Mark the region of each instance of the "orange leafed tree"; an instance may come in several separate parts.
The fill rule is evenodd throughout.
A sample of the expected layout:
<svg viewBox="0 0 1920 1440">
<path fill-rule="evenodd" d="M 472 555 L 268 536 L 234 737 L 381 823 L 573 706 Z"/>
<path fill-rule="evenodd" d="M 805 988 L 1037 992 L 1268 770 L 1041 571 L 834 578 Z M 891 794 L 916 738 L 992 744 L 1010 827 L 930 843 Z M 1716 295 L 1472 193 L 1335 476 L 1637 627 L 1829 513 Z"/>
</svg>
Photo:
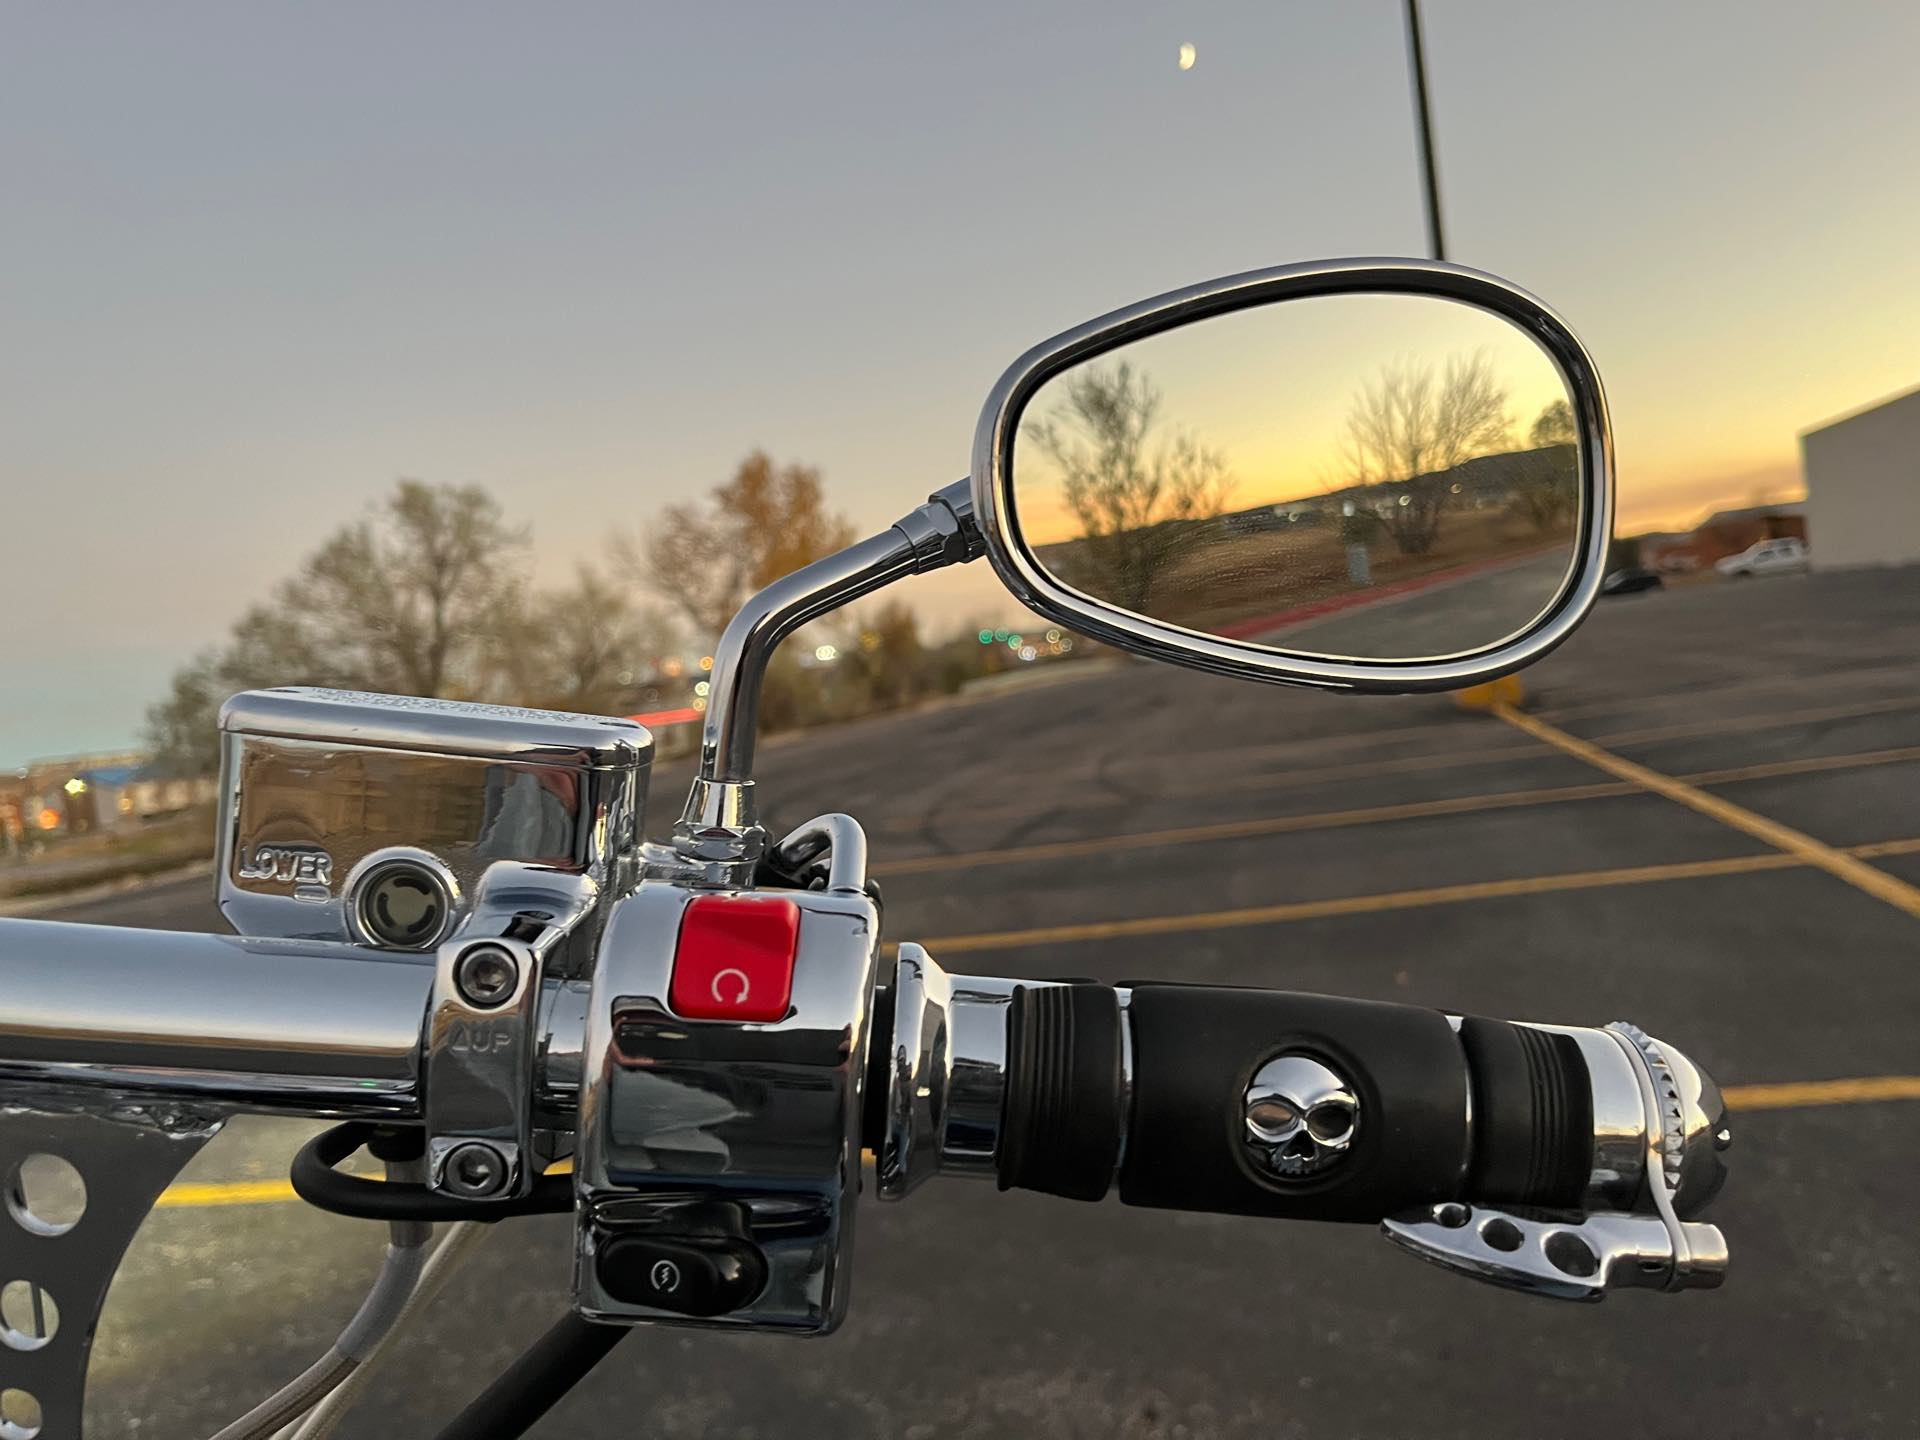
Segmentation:
<svg viewBox="0 0 1920 1440">
<path fill-rule="evenodd" d="M 763 451 L 756 450 L 742 462 L 731 480 L 715 488 L 707 503 L 668 506 L 644 541 L 645 569 L 655 589 L 684 612 L 703 637 L 715 638 L 748 596 L 776 579 L 852 542 L 852 525 L 826 509 L 820 471 L 798 463 L 778 465 Z"/>
</svg>

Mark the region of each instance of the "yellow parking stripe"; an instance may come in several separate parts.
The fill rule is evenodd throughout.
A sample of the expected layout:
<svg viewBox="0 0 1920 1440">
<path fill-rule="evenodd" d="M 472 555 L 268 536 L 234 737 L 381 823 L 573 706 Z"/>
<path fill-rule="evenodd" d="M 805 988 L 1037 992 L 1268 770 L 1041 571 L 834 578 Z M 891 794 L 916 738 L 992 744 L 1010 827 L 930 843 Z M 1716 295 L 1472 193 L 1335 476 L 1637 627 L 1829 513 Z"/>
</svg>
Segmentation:
<svg viewBox="0 0 1920 1440">
<path fill-rule="evenodd" d="M 1809 862 L 1802 856 L 1776 851 L 1718 859 L 1543 875 L 1235 909 L 1041 927 L 1015 931 L 979 932 L 922 940 L 922 944 L 938 955 L 1010 949 L 1034 945 L 1215 930 L 1364 914 L 1473 901 L 1800 868 Z M 1920 836 L 1850 847 L 1844 854 L 1861 859 L 1920 854 Z"/>
<path fill-rule="evenodd" d="M 1698 785 L 1713 785 L 1753 779 L 1782 777 L 1920 761 L 1920 746 L 1915 746 L 1824 756 L 1809 756 L 1737 767 L 1684 774 L 1679 779 Z"/>
<path fill-rule="evenodd" d="M 1739 732 L 1751 732 L 1910 711 L 1920 709 L 1920 696 L 1886 697 L 1880 700 L 1751 715 L 1724 717 L 1612 732 L 1597 737 L 1598 743 L 1620 746 Z"/>
<path fill-rule="evenodd" d="M 1089 940 L 1185 933 L 1336 917 L 1508 897 L 1795 868 L 1806 862 L 1794 856 L 1777 852 L 1720 859 L 1535 876 L 1225 910 L 958 935 L 921 941 L 936 956 Z"/>
<path fill-rule="evenodd" d="M 1885 1101 L 1920 1099 L 1920 1075 L 1895 1075 L 1809 1082 L 1725 1086 L 1722 1093 L 1730 1108 L 1736 1111 L 1776 1110 Z"/>
<path fill-rule="evenodd" d="M 1538 758 L 1538 751 L 1526 744 L 1308 766 L 1271 774 L 1236 770 L 1265 758 L 1288 761 L 1298 768 L 1303 754 L 1318 753 L 1316 742 L 1287 742 L 1226 749 L 1207 753 L 1208 766 L 1218 772 L 1235 771 L 1233 783 L 1221 787 L 1237 794 L 1260 793 L 1361 779 L 1499 764 Z M 1687 722 L 1610 733 L 1597 737 L 1600 744 L 1621 745 L 1759 731 L 1920 709 L 1920 696 L 1900 696 L 1877 701 L 1759 715 Z M 1111 802 L 1074 806 L 1019 804 L 942 807 L 942 820 L 1013 820 L 1054 817 L 1061 814 L 1126 808 L 1139 800 L 1115 797 Z M 1374 733 L 1362 738 L 1371 740 L 1443 729 L 1439 726 L 1417 726 Z M 1898 752 L 1888 752 L 1886 763 L 1892 763 Z"/>
<path fill-rule="evenodd" d="M 875 876 L 943 872 L 961 868 L 1072 857 L 1201 842 L 1207 842 L 1529 806 L 1634 793 L 1635 787 L 1624 782 L 1606 783 L 1482 794 L 1293 816 L 1265 817 L 1253 820 L 1109 835 L 1093 839 L 1042 843 L 973 852 L 898 858 L 876 863 L 870 868 Z"/>
<path fill-rule="evenodd" d="M 281 1180 L 207 1183 L 179 1183 L 168 1188 L 155 1201 L 156 1208 L 189 1207 L 193 1208 L 282 1202 L 297 1198 L 289 1181 Z"/>
<path fill-rule="evenodd" d="M 1920 1076 L 1895 1075 L 1803 1082 L 1723 1086 L 1723 1095 L 1732 1111 L 1743 1113 L 1920 1099 Z M 175 1184 L 155 1200 L 156 1208 L 201 1208 L 288 1202 L 297 1198 L 290 1184 L 283 1180 Z M 563 1162 L 548 1173 L 570 1169 L 570 1162 Z"/>
<path fill-rule="evenodd" d="M 1505 704 L 1495 704 L 1491 712 L 1515 728 L 1601 770 L 1707 816 L 1827 872 L 1915 918 L 1920 918 L 1920 889 L 1819 840 L 1671 777 L 1633 762 Z"/>
<path fill-rule="evenodd" d="M 1538 806 L 1639 793 L 1642 787 L 1628 780 L 1487 793 L 1422 801 L 1140 832 L 1127 832 L 1083 840 L 1044 842 L 967 852 L 901 857 L 875 863 L 870 870 L 876 877 L 945 872 L 968 868 L 1060 859 L 1189 844 Z M 1700 786 L 1920 761 L 1920 746 L 1825 756 L 1815 756 L 1693 773 L 1678 778 Z"/>
</svg>

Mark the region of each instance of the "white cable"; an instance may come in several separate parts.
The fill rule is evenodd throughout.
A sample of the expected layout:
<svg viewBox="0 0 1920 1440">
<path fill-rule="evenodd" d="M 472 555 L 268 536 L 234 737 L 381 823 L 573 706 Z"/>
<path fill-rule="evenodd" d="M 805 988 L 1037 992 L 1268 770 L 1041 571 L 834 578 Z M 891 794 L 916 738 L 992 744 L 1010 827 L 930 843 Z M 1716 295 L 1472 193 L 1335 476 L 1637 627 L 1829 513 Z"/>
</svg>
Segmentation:
<svg viewBox="0 0 1920 1440">
<path fill-rule="evenodd" d="M 374 1285 L 348 1325 L 321 1360 L 248 1413 L 216 1433 L 212 1440 L 266 1440 L 287 1422 L 300 1416 L 346 1379 L 397 1318 L 420 1275 L 425 1256 L 421 1245 L 388 1245 Z"/>
<path fill-rule="evenodd" d="M 403 1312 L 420 1279 L 433 1227 L 423 1221 L 390 1221 L 389 1242 L 373 1284 L 360 1306 L 323 1357 L 278 1391 L 215 1434 L 212 1440 L 268 1440 L 290 1422 L 295 1421 L 341 1384 L 376 1349 Z M 418 1179 L 422 1164 L 417 1161 L 388 1164 L 389 1179 Z"/>
<path fill-rule="evenodd" d="M 327 1440 L 370 1381 L 393 1352 L 398 1337 L 447 1284 L 476 1249 L 489 1227 L 476 1222 L 459 1222 L 451 1226 L 431 1254 L 414 1289 L 391 1328 L 380 1337 L 358 1367 L 316 1406 L 299 1426 L 283 1432 L 286 1440 Z"/>
</svg>

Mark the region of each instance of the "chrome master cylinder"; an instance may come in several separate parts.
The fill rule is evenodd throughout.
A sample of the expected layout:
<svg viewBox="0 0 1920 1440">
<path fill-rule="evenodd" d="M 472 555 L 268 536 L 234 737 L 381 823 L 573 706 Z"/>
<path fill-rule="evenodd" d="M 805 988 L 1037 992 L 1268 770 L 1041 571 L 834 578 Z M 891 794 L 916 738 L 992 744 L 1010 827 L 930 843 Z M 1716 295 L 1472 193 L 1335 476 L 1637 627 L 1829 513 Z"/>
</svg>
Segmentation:
<svg viewBox="0 0 1920 1440">
<path fill-rule="evenodd" d="M 430 953 L 457 934 L 481 906 L 535 916 L 563 932 L 542 958 L 547 975 L 585 978 L 609 904 L 636 884 L 652 738 L 642 725 L 623 719 L 337 690 L 288 687 L 237 694 L 222 709 L 222 793 L 217 884 L 219 907 L 238 933 L 255 937 L 335 940 Z"/>
</svg>

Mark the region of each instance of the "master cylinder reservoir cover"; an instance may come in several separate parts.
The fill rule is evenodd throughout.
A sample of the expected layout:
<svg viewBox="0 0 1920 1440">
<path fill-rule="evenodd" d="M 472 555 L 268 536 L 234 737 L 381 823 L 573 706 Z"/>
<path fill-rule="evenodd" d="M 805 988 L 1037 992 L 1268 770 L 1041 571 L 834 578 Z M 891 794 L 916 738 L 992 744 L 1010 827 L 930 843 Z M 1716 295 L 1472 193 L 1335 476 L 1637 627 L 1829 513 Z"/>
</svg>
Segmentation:
<svg viewBox="0 0 1920 1440">
<path fill-rule="evenodd" d="M 325 689 L 289 687 L 244 692 L 222 709 L 222 784 L 218 900 L 226 919 L 244 936 L 341 940 L 400 949 L 430 949 L 459 923 L 488 868 L 502 861 L 592 881 L 604 903 L 635 884 L 652 739 L 645 727 L 624 719 Z M 600 927 L 597 913 L 578 926 L 567 949 L 588 957 Z"/>
</svg>

